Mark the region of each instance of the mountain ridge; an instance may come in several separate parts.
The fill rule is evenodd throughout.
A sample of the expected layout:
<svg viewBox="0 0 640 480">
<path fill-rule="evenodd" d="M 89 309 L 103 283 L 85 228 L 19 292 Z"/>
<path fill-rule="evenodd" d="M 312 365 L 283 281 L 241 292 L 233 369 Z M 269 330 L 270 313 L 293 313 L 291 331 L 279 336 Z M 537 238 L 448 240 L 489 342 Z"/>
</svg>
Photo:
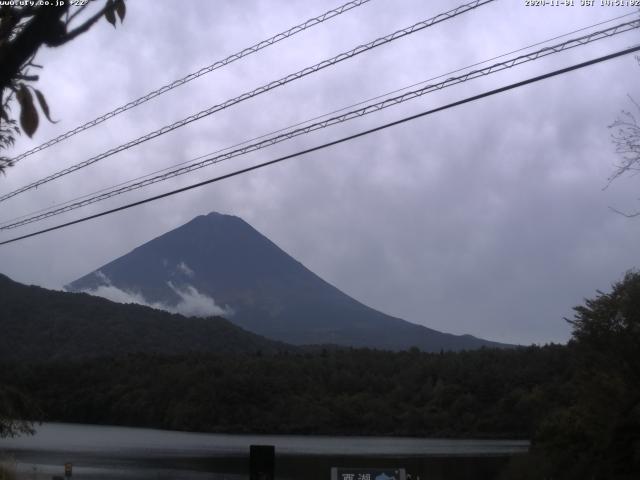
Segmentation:
<svg viewBox="0 0 640 480">
<path fill-rule="evenodd" d="M 30 362 L 74 360 L 99 357 L 110 357 L 138 353 L 173 355 L 193 353 L 275 353 L 282 350 L 293 350 L 291 346 L 267 339 L 246 331 L 222 318 L 201 318 L 187 317 L 139 305 L 117 303 L 84 293 L 74 293 L 55 291 L 32 285 L 23 285 L 0 273 L 0 361 L 26 361 Z"/>
<path fill-rule="evenodd" d="M 233 312 L 229 320 L 245 329 L 270 338 L 298 345 L 319 343 L 398 350 L 415 346 L 426 351 L 453 350 L 510 346 L 467 335 L 455 335 L 441 332 L 385 314 L 365 305 L 346 294 L 308 269 L 239 217 L 214 212 L 200 216 L 135 248 L 128 253 L 70 283 L 67 287 L 70 291 L 96 292 L 101 288 L 109 287 L 144 298 L 148 303 L 158 303 L 174 309 L 180 303 L 184 290 L 190 288 L 209 299 L 221 308 L 229 307 Z"/>
</svg>

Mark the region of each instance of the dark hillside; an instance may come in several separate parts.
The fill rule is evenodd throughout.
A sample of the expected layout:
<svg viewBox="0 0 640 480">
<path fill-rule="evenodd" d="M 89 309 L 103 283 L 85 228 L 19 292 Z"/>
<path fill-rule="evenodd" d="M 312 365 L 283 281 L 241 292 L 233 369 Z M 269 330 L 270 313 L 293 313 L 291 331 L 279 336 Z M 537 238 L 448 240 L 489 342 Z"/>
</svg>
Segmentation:
<svg viewBox="0 0 640 480">
<path fill-rule="evenodd" d="M 275 355 L 227 355 L 193 354 L 181 356 L 133 355 L 125 357 L 30 365 L 0 366 L 0 381 L 14 385 L 36 400 L 50 421 L 128 425 L 194 431 L 222 432 L 375 435 L 407 435 L 441 437 L 488 437 L 531 438 L 535 426 L 543 416 L 567 402 L 571 351 L 564 345 L 513 349 L 487 349 L 439 354 L 346 349 L 303 354 L 283 352 Z"/>
<path fill-rule="evenodd" d="M 191 352 L 234 353 L 261 351 L 267 353 L 290 347 L 243 330 L 222 318 L 189 318 L 134 304 L 120 304 L 85 294 L 54 291 L 34 286 L 24 286 L 0 274 L 0 361 L 45 361 L 119 355 L 133 353 L 183 354 Z"/>
</svg>

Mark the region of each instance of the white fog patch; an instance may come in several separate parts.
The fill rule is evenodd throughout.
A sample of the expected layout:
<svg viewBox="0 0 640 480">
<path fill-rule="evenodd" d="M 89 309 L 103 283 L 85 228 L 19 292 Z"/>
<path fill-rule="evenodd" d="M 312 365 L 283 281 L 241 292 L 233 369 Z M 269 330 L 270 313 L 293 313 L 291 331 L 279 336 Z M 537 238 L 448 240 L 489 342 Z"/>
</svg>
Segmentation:
<svg viewBox="0 0 640 480">
<path fill-rule="evenodd" d="M 100 279 L 103 283 L 107 285 L 111 285 L 111 283 L 109 279 L 102 271 L 98 270 L 99 271 L 96 271 L 94 275 Z"/>
<path fill-rule="evenodd" d="M 183 261 L 181 261 L 177 266 L 177 270 L 182 273 L 186 276 L 190 278 L 194 276 L 195 272 Z"/>
<path fill-rule="evenodd" d="M 98 296 L 117 303 L 130 304 L 132 303 L 163 310 L 167 310 L 165 305 L 158 303 L 153 303 L 147 302 L 143 296 L 134 292 L 129 292 L 118 288 L 110 284 L 108 285 L 103 285 L 93 290 L 84 290 L 83 292 L 94 296 Z"/>
<path fill-rule="evenodd" d="M 182 299 L 175 307 L 171 307 L 173 312 L 189 316 L 205 317 L 212 316 L 221 316 L 228 317 L 233 315 L 233 311 L 229 306 L 222 307 L 216 304 L 213 298 L 206 295 L 198 291 L 195 287 L 188 285 L 178 288 L 172 282 L 168 282 L 169 287 Z"/>
<path fill-rule="evenodd" d="M 169 281 L 167 284 L 171 290 L 179 296 L 180 300 L 177 305 L 173 306 L 159 302 L 150 302 L 146 300 L 142 294 L 134 292 L 123 290 L 113 285 L 110 280 L 104 273 L 97 271 L 96 274 L 105 284 L 93 289 L 87 289 L 82 291 L 93 296 L 98 296 L 117 303 L 128 304 L 137 304 L 186 316 L 205 317 L 217 316 L 230 317 L 235 313 L 232 308 L 228 306 L 222 307 L 216 304 L 213 298 L 200 292 L 191 285 L 186 285 L 178 287 Z"/>
</svg>

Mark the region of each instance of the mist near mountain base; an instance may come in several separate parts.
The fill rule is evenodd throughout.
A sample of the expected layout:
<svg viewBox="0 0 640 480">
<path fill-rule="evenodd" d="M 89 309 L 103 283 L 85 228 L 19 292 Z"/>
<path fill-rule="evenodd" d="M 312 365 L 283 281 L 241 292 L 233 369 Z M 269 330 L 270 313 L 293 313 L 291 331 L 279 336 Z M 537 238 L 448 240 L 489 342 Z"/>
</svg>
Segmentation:
<svg viewBox="0 0 640 480">
<path fill-rule="evenodd" d="M 190 317 L 200 317 L 204 318 L 214 316 L 219 316 L 227 318 L 233 316 L 234 312 L 232 308 L 228 306 L 223 307 L 216 304 L 215 300 L 211 297 L 198 291 L 194 286 L 187 284 L 178 286 L 168 280 L 167 285 L 180 297 L 180 301 L 175 305 L 171 305 L 160 302 L 150 302 L 140 293 L 124 290 L 114 286 L 106 275 L 102 272 L 95 273 L 100 277 L 104 284 L 94 289 L 85 289 L 81 291 L 94 296 L 98 296 L 118 303 L 129 304 L 133 303 Z M 190 267 L 184 265 L 185 269 Z"/>
</svg>

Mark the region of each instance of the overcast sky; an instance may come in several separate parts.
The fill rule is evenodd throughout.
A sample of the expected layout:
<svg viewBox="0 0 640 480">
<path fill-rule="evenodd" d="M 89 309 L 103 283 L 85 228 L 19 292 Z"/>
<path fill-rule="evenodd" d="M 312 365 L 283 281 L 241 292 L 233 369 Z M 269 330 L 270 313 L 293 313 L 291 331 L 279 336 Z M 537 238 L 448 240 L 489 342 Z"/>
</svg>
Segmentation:
<svg viewBox="0 0 640 480">
<path fill-rule="evenodd" d="M 571 332 L 563 317 L 598 289 L 604 290 L 640 263 L 640 219 L 627 219 L 609 209 L 640 210 L 640 178 L 622 178 L 603 191 L 616 160 L 607 127 L 622 109 L 631 109 L 628 93 L 640 99 L 640 66 L 631 55 L 476 102 L 455 108 L 249 174 L 97 220 L 0 247 L 0 271 L 21 282 L 57 288 L 200 214 L 216 211 L 240 216 L 311 270 L 355 298 L 386 313 L 447 332 L 523 344 L 567 341 Z M 373 97 L 575 30 L 634 11 L 626 7 L 565 7 L 527 7 L 524 0 L 500 0 L 223 111 L 1 204 L 0 221 L 10 219 Z M 340 0 L 320 1 L 135 1 L 128 2 L 126 21 L 115 29 L 104 20 L 82 37 L 61 48 L 41 50 L 36 61 L 44 66 L 38 88 L 45 93 L 57 124 L 42 123 L 33 139 L 20 138 L 12 153 L 17 154 L 150 91 L 340 4 Z M 19 163 L 0 180 L 2 194 L 287 74 L 459 5 L 455 0 L 373 0 L 367 4 L 179 88 Z M 290 153 L 516 81 L 634 45 L 640 37 L 637 30 L 444 90 L 340 126 L 334 127 L 28 227 L 0 233 L 2 240 Z"/>
</svg>

